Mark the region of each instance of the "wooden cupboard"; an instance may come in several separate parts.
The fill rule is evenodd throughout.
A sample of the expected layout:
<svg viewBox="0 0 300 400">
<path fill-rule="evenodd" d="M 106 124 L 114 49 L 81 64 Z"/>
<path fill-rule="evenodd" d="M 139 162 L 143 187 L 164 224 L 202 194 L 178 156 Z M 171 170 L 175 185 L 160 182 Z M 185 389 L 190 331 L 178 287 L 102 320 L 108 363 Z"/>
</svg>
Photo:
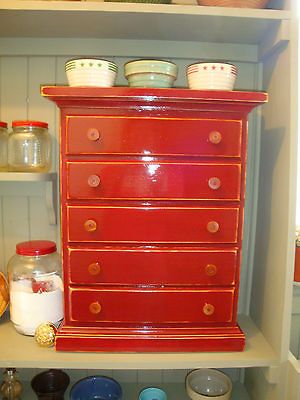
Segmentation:
<svg viewBox="0 0 300 400">
<path fill-rule="evenodd" d="M 32 118 L 48 121 L 53 136 L 55 173 L 58 167 L 58 141 L 59 117 L 54 105 L 41 98 L 39 92 L 40 84 L 65 84 L 64 62 L 74 56 L 97 55 L 112 59 L 120 66 L 117 85 L 127 85 L 122 73 L 122 65 L 129 59 L 151 56 L 170 59 L 179 65 L 180 74 L 175 86 L 186 87 L 185 67 L 197 59 L 219 59 L 231 61 L 239 67 L 236 90 L 263 90 L 269 93 L 269 103 L 250 114 L 249 127 L 247 201 L 245 207 L 245 231 L 243 249 L 245 263 L 241 267 L 238 322 L 246 333 L 248 345 L 244 352 L 161 354 L 91 354 L 87 357 L 71 353 L 63 357 L 50 349 L 40 350 L 31 339 L 15 334 L 9 323 L 1 321 L 0 332 L 2 338 L 0 346 L 1 365 L 14 365 L 19 368 L 43 368 L 51 366 L 84 370 L 103 369 L 113 370 L 148 369 L 166 372 L 174 369 L 183 370 L 200 367 L 235 368 L 243 375 L 242 380 L 250 398 L 283 400 L 285 393 L 285 366 L 288 356 L 292 293 L 296 180 L 297 92 L 297 24 L 295 18 L 296 1 L 272 1 L 269 6 L 274 9 L 256 10 L 214 8 L 191 5 L 164 5 L 119 3 L 20 1 L 0 1 L 1 68 L 0 79 L 1 119 L 10 123 L 13 119 Z M 61 228 L 48 224 L 46 206 L 42 195 L 43 183 L 22 183 L 1 182 L 1 219 L 2 223 L 1 258 L 3 271 L 16 242 L 24 239 L 42 237 L 59 242 Z M 6 344 L 7 337 L 12 342 L 10 349 Z"/>
<path fill-rule="evenodd" d="M 62 259 L 64 279 L 65 319 L 56 336 L 56 350 L 91 351 L 243 351 L 245 344 L 245 338 L 237 323 L 237 311 L 243 229 L 246 170 L 247 121 L 249 112 L 255 107 L 267 101 L 267 94 L 256 92 L 211 92 L 176 89 L 104 88 L 77 88 L 46 86 L 41 89 L 42 95 L 55 102 L 61 110 L 61 153 L 60 158 L 62 233 Z M 68 260 L 70 252 L 78 250 L 93 258 L 91 264 L 81 263 L 82 270 L 94 277 L 93 281 L 71 281 L 70 276 L 78 271 L 77 259 Z M 231 268 L 235 279 L 222 287 L 218 274 L 223 270 L 222 253 L 228 257 L 226 250 L 237 255 Z M 197 278 L 192 280 L 186 262 L 190 257 L 202 256 L 202 262 L 195 260 L 199 273 Z M 117 270 L 133 276 L 111 281 L 106 275 Z M 223 136 L 223 126 L 228 133 L 231 127 L 235 141 L 226 142 Z M 72 132 L 77 132 L 77 152 L 68 153 L 74 139 Z M 172 283 L 167 280 L 175 274 L 187 276 Z M 211 256 L 214 252 L 220 256 L 220 263 L 214 265 Z M 159 266 L 154 262 L 144 265 L 144 259 L 148 260 L 155 254 Z M 172 254 L 176 265 L 165 259 L 165 253 Z M 123 254 L 130 258 L 130 270 L 123 260 Z M 210 278 L 210 285 L 201 279 L 202 275 Z M 137 278 L 137 271 L 140 277 L 136 284 L 127 282 Z M 236 148 L 239 156 L 229 158 Z M 186 154 L 181 147 L 189 149 Z M 106 258 L 101 257 L 106 250 Z"/>
</svg>

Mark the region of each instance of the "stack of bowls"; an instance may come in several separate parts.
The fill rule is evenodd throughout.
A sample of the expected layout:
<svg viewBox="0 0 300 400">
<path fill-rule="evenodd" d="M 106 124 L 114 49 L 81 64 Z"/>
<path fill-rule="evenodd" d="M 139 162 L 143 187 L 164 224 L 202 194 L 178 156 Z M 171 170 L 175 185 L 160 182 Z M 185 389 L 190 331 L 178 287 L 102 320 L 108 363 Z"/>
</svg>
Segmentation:
<svg viewBox="0 0 300 400">
<path fill-rule="evenodd" d="M 188 84 L 190 89 L 211 90 L 233 90 L 237 74 L 237 68 L 234 64 L 215 62 L 199 62 L 191 65 L 187 67 L 187 76 Z"/>
<path fill-rule="evenodd" d="M 134 87 L 142 87 L 146 88 L 148 87 L 165 88 L 172 87 L 175 80 L 177 79 L 178 69 L 177 65 L 171 62 L 162 60 L 152 59 L 142 59 L 140 60 L 135 60 L 128 62 L 124 65 L 124 73 L 127 80 L 128 80 L 129 86 Z"/>
<path fill-rule="evenodd" d="M 118 69 L 116 64 L 110 61 L 105 60 L 97 58 L 79 58 L 77 59 L 73 59 L 66 62 L 65 67 L 66 72 L 68 81 L 70 86 L 84 86 L 109 87 L 114 86 L 116 80 L 117 74 Z"/>
</svg>

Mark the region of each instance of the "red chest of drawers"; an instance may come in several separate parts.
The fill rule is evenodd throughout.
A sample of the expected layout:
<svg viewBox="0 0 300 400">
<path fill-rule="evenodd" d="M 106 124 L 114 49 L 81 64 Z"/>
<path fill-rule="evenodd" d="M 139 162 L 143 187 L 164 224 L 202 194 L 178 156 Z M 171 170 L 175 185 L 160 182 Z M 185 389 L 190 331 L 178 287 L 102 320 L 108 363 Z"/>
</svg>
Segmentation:
<svg viewBox="0 0 300 400">
<path fill-rule="evenodd" d="M 241 257 L 246 171 L 247 117 L 254 107 L 267 101 L 266 93 L 238 92 L 196 91 L 184 89 L 83 88 L 58 87 L 42 87 L 42 94 L 57 103 L 61 111 L 61 199 L 62 247 L 65 301 L 65 320 L 56 337 L 57 350 L 82 351 L 239 351 L 244 348 L 245 337 L 237 323 L 237 311 Z"/>
</svg>

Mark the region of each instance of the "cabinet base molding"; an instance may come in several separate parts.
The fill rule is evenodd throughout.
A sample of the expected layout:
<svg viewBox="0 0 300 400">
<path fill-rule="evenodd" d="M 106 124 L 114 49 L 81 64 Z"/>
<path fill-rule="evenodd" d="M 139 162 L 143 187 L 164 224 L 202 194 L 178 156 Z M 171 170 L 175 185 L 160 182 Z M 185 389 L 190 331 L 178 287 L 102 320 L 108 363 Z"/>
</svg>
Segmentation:
<svg viewBox="0 0 300 400">
<path fill-rule="evenodd" d="M 107 352 L 144 352 L 159 351 L 163 352 L 210 351 L 243 351 L 245 344 L 245 336 L 238 325 L 232 327 L 188 328 L 157 328 L 149 327 L 145 328 L 133 327 L 120 328 L 120 327 L 97 328 L 91 327 L 73 327 L 64 325 L 57 331 L 55 346 L 57 351 L 80 351 Z"/>
</svg>

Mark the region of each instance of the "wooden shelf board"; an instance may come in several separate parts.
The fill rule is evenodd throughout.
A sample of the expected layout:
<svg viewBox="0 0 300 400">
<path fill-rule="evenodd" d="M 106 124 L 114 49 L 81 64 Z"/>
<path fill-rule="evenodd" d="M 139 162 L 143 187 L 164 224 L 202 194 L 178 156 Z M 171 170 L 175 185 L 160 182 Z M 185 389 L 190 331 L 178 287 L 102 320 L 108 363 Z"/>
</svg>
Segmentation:
<svg viewBox="0 0 300 400">
<path fill-rule="evenodd" d="M 125 369 L 186 369 L 204 367 L 230 368 L 264 366 L 274 365 L 277 362 L 276 355 L 262 334 L 248 317 L 244 316 L 240 316 L 239 321 L 240 326 L 246 334 L 246 349 L 242 352 L 235 352 L 187 353 L 102 353 L 58 352 L 51 348 L 45 348 L 39 347 L 33 338 L 21 335 L 16 332 L 13 326 L 7 317 L 0 320 L 0 367 L 6 367 L 13 366 L 17 368 L 61 368 L 84 369 Z"/>
<path fill-rule="evenodd" d="M 150 40 L 190 41 L 259 44 L 267 33 L 276 29 L 280 21 L 292 19 L 291 11 L 279 10 L 266 10 L 217 7 L 205 7 L 194 5 L 129 3 L 121 2 L 37 1 L 9 1 L 0 0 L 0 37 L 55 37 L 110 38 Z"/>
<path fill-rule="evenodd" d="M 0 182 L 25 182 L 23 181 L 30 182 L 42 182 L 51 181 L 55 178 L 57 174 L 55 173 L 44 173 L 16 172 L 0 172 Z"/>
</svg>

